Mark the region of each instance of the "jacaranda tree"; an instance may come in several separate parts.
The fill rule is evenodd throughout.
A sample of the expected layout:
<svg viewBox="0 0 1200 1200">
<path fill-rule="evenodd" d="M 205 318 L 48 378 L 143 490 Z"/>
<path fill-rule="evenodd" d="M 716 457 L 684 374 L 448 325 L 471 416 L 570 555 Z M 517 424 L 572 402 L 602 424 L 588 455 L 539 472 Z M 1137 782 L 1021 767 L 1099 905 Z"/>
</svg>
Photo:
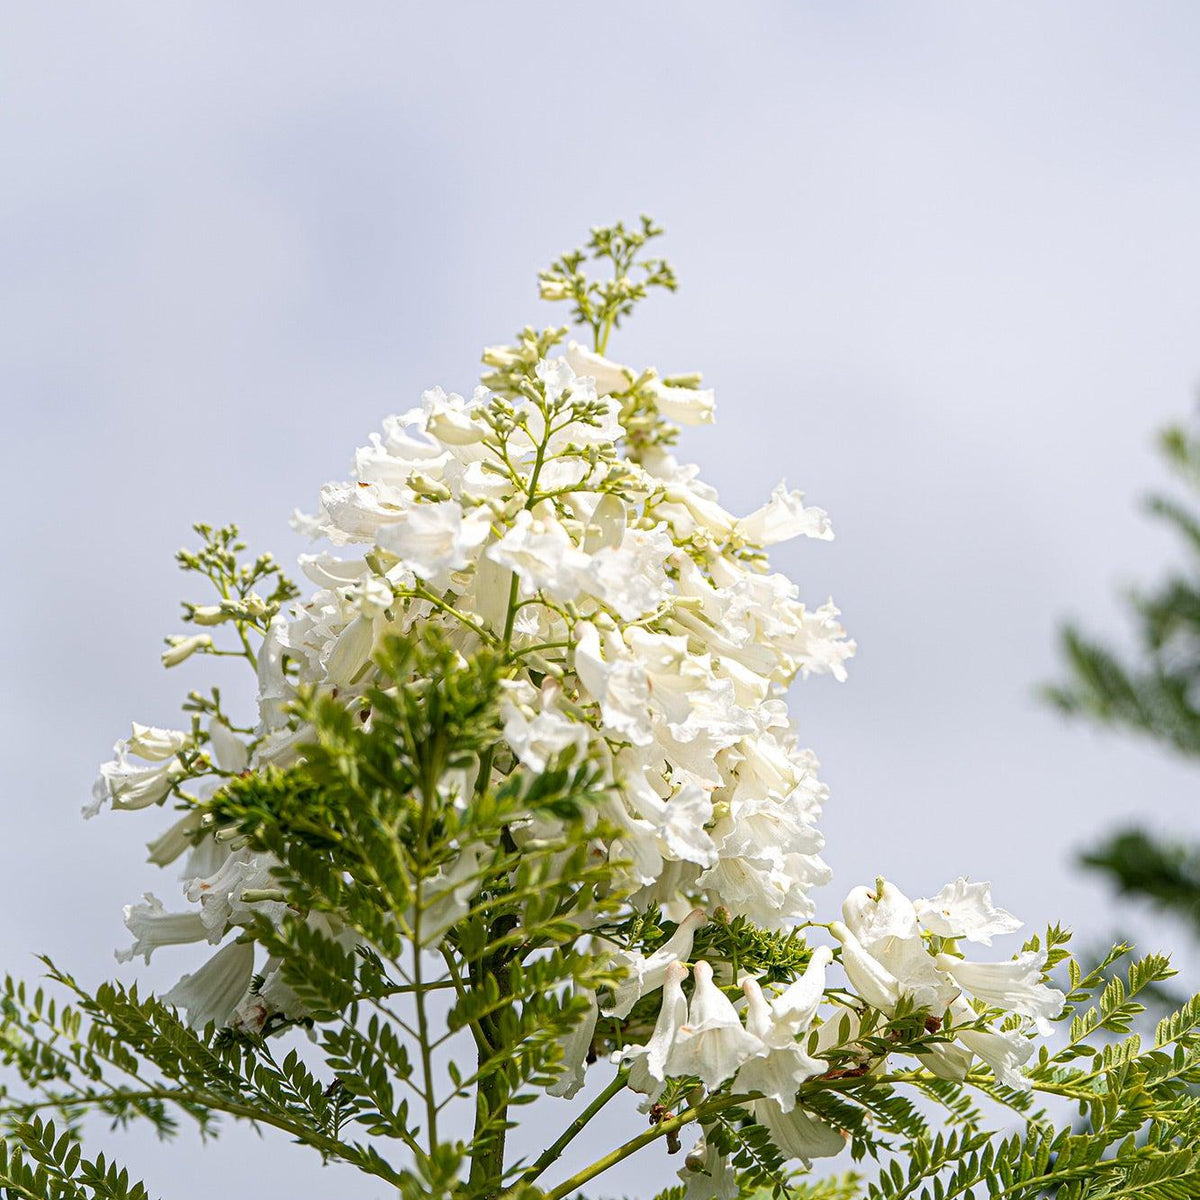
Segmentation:
<svg viewBox="0 0 1200 1200">
<path fill-rule="evenodd" d="M 101 770 L 90 810 L 171 810 L 172 822 L 150 845 L 155 864 L 184 862 L 182 895 L 128 905 L 129 957 L 191 943 L 212 955 L 161 997 L 109 983 L 92 994 L 50 962 L 46 986 L 6 985 L 2 1050 L 14 1072 L 0 1109 L 7 1135 L 0 1184 L 7 1197 L 142 1198 L 127 1171 L 80 1140 L 99 1117 L 213 1131 L 232 1120 L 275 1129 L 325 1162 L 347 1164 L 404 1198 L 565 1200 L 644 1147 L 645 1195 L 841 1197 L 1193 1197 L 1200 1188 L 1200 1112 L 1188 1085 L 1200 1078 L 1199 999 L 1162 1021 L 1149 1040 L 1129 1033 L 1143 990 L 1171 974 L 1161 956 L 1114 968 L 1126 946 L 1089 969 L 1076 963 L 1056 925 L 996 957 L 986 949 L 1022 924 L 965 877 L 912 901 L 882 877 L 848 892 L 838 920 L 818 920 L 812 891 L 829 881 L 817 821 L 826 796 L 812 752 L 797 746 L 785 695 L 798 676 L 844 673 L 852 650 L 831 603 L 807 607 L 793 582 L 768 568 L 769 547 L 791 538 L 830 539 L 828 516 L 781 485 L 756 512 L 737 518 L 671 449 L 679 425 L 710 425 L 715 402 L 698 377 L 624 366 L 607 356 L 611 335 L 651 290 L 676 287 L 671 267 L 646 252 L 661 231 L 648 222 L 602 228 L 540 275 L 542 298 L 567 303 L 583 345 L 564 328 L 523 329 L 513 345 L 487 348 L 483 381 L 469 399 L 432 390 L 356 452 L 352 479 L 323 488 L 317 512 L 295 522 L 326 548 L 299 561 L 310 588 L 302 593 L 267 555 L 248 559 L 234 529 L 198 526 L 199 546 L 178 560 L 209 591 L 183 607 L 189 632 L 167 639 L 167 667 L 199 654 L 243 663 L 255 684 L 257 715 L 241 720 L 225 686 L 188 695 L 179 729 L 136 724 Z M 518 1157 L 506 1136 L 536 1100 L 541 1152 Z M 860 1165 L 846 1174 L 810 1173 L 813 1161 L 841 1156 Z M 581 1131 L 606 1150 L 577 1162 Z M 1088 1133 L 1071 1131 L 1074 1108 L 1089 1116 Z"/>
</svg>

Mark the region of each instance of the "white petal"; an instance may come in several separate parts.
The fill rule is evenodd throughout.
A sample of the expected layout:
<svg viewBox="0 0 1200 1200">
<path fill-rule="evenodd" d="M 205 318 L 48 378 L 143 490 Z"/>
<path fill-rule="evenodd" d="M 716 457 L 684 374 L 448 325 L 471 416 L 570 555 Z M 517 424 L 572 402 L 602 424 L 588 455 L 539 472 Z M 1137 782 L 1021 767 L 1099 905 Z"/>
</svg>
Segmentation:
<svg viewBox="0 0 1200 1200">
<path fill-rule="evenodd" d="M 237 737 L 225 722 L 214 719 L 209 724 L 209 735 L 214 757 L 218 766 L 223 770 L 236 774 L 245 770 L 249 761 L 249 751 L 245 743 Z"/>
<path fill-rule="evenodd" d="M 776 1147 L 786 1157 L 807 1161 L 815 1158 L 836 1156 L 846 1147 L 846 1138 L 842 1133 L 824 1121 L 798 1107 L 785 1115 L 778 1105 L 769 1100 L 753 1101 L 752 1108 L 756 1120 L 767 1128 Z"/>
<path fill-rule="evenodd" d="M 646 385 L 645 390 L 653 397 L 655 405 L 664 417 L 681 425 L 692 426 L 711 424 L 715 422 L 715 402 L 713 389 L 691 388 L 667 385 L 655 378 Z"/>
<path fill-rule="evenodd" d="M 795 1035 L 805 1031 L 811 1026 L 824 994 L 826 970 L 832 959 L 832 953 L 827 946 L 815 947 L 809 962 L 802 975 L 771 1003 L 773 1019 L 779 1023 L 785 1023 Z"/>
<path fill-rule="evenodd" d="M 595 992 L 586 989 L 584 994 L 590 1005 L 582 1019 L 562 1041 L 564 1056 L 564 1070 L 546 1090 L 547 1094 L 567 1099 L 573 1098 L 583 1086 L 587 1067 L 587 1060 L 599 1013 Z"/>
<path fill-rule="evenodd" d="M 124 744 L 127 752 L 148 761 L 162 761 L 172 758 L 192 742 L 191 734 L 183 731 L 171 730 L 142 725 L 134 721 L 130 738 Z"/>
<path fill-rule="evenodd" d="M 254 961 L 253 943 L 234 941 L 222 948 L 197 971 L 183 976 L 178 983 L 163 996 L 165 1003 L 187 1010 L 189 1025 L 202 1029 L 211 1022 L 222 1024 L 231 1016 L 248 989 L 252 978 Z"/>
<path fill-rule="evenodd" d="M 598 394 L 603 395 L 628 391 L 635 377 L 631 369 L 616 363 L 572 340 L 568 343 L 565 358 L 577 377 L 592 377 Z"/>
<path fill-rule="evenodd" d="M 693 909 L 678 925 L 671 937 L 651 955 L 644 956 L 634 951 L 620 951 L 614 955 L 614 964 L 626 967 L 627 975 L 617 984 L 612 1005 L 603 1007 L 604 1013 L 622 1019 L 626 1017 L 640 997 L 662 987 L 672 964 L 686 961 L 690 955 L 696 930 L 706 922 L 707 916 L 703 909 Z"/>
<path fill-rule="evenodd" d="M 117 961 L 129 961 L 136 955 L 142 955 L 148 964 L 154 950 L 162 946 L 185 944 L 204 940 L 207 936 L 207 930 L 198 912 L 171 913 L 165 910 L 161 901 L 151 893 L 145 893 L 143 903 L 124 907 L 124 922 L 135 938 L 132 947 L 116 952 Z"/>
<path fill-rule="evenodd" d="M 806 536 L 824 540 L 832 540 L 833 532 L 827 514 L 819 508 L 804 508 L 802 492 L 787 490 L 783 483 L 775 488 L 770 502 L 736 523 L 737 531 L 748 541 L 757 545 L 768 546 L 800 536 Z"/>
<path fill-rule="evenodd" d="M 935 897 L 916 901 L 916 911 L 923 926 L 931 932 L 943 937 L 956 938 L 961 937 L 990 946 L 994 936 L 1015 932 L 1024 924 L 1012 914 L 995 906 L 991 898 L 990 885 L 986 883 L 969 883 L 964 876 L 951 883 L 946 885 Z"/>
<path fill-rule="evenodd" d="M 866 951 L 846 926 L 838 921 L 830 925 L 830 932 L 842 945 L 842 965 L 853 988 L 868 1004 L 886 1013 L 892 1013 L 901 995 L 900 982 Z"/>
<path fill-rule="evenodd" d="M 944 954 L 938 956 L 936 964 L 967 992 L 988 1005 L 1033 1018 L 1043 1036 L 1048 1036 L 1052 1030 L 1050 1020 L 1062 1012 L 1065 1002 L 1064 994 L 1041 980 L 1046 957 L 1044 952 L 1025 951 L 1009 962 L 993 963 L 973 963 Z"/>
</svg>

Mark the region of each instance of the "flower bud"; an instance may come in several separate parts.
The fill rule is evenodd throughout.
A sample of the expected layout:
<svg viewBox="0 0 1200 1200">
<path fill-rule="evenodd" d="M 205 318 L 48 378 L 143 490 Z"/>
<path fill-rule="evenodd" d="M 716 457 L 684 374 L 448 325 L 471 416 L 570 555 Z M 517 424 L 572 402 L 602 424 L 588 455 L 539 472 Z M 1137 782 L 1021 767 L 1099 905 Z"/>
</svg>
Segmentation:
<svg viewBox="0 0 1200 1200">
<path fill-rule="evenodd" d="M 266 600 L 255 592 L 251 592 L 244 599 L 240 607 L 246 616 L 254 619 L 266 616 L 270 610 L 270 606 Z"/>
<path fill-rule="evenodd" d="M 191 735 L 183 731 L 169 730 L 133 722 L 131 736 L 125 740 L 125 747 L 128 752 L 148 761 L 163 761 L 174 757 L 191 742 Z"/>
<path fill-rule="evenodd" d="M 198 651 L 211 647 L 213 643 L 211 636 L 206 634 L 189 635 L 173 635 L 165 639 L 168 646 L 167 650 L 162 653 L 161 660 L 164 667 L 171 668 L 181 663 Z"/>
<path fill-rule="evenodd" d="M 496 345 L 485 348 L 482 354 L 482 362 L 486 365 L 502 369 L 512 367 L 521 361 L 521 354 L 516 350 L 507 346 Z"/>
<path fill-rule="evenodd" d="M 188 615 L 193 623 L 202 626 L 213 626 L 224 622 L 229 619 L 229 614 L 220 606 L 211 605 L 189 606 Z"/>
<path fill-rule="evenodd" d="M 451 498 L 451 492 L 445 485 L 423 474 L 412 474 L 408 480 L 408 485 L 419 496 L 434 501 L 443 501 Z"/>
<path fill-rule="evenodd" d="M 560 277 L 544 277 L 539 280 L 539 296 L 542 300 L 551 301 L 560 301 L 568 298 L 570 293 L 565 280 Z"/>
</svg>

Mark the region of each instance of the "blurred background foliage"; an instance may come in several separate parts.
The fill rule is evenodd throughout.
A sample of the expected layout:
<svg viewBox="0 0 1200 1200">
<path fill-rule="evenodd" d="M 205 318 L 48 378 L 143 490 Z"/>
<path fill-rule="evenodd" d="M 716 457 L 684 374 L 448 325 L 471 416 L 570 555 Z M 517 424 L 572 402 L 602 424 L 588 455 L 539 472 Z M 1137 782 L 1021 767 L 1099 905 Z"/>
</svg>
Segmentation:
<svg viewBox="0 0 1200 1200">
<path fill-rule="evenodd" d="M 1200 765 L 1200 411 L 1185 425 L 1170 426 L 1159 435 L 1160 452 L 1180 485 L 1180 497 L 1156 492 L 1145 499 L 1146 514 L 1171 526 L 1183 548 L 1179 564 L 1152 589 L 1131 589 L 1126 602 L 1133 635 L 1133 647 L 1121 651 L 1071 623 L 1060 632 L 1065 680 L 1043 690 L 1048 701 L 1069 716 L 1144 737 Z M 1086 869 L 1105 875 L 1120 895 L 1179 919 L 1200 940 L 1200 836 L 1186 829 L 1165 836 L 1140 823 L 1133 823 L 1082 849 L 1078 860 Z M 1153 797 L 1134 797 L 1135 807 L 1153 806 Z"/>
</svg>

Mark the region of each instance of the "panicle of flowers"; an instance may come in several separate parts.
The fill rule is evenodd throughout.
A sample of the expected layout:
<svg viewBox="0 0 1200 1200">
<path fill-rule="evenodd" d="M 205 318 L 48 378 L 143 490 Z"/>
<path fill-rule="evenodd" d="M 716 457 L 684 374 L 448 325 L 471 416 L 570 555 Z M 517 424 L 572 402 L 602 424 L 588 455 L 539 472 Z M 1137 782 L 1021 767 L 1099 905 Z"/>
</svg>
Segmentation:
<svg viewBox="0 0 1200 1200">
<path fill-rule="evenodd" d="M 621 863 L 636 906 L 655 904 L 679 920 L 701 899 L 774 929 L 813 914 L 810 890 L 828 878 L 816 822 L 826 793 L 812 752 L 799 747 L 783 696 L 795 676 L 828 673 L 842 680 L 852 650 L 831 602 L 808 608 L 791 579 L 764 570 L 762 550 L 793 537 L 831 538 L 828 517 L 782 485 L 750 516 L 734 517 L 697 473 L 655 442 L 642 439 L 636 459 L 629 457 L 627 419 L 644 431 L 647 404 L 659 425 L 712 421 L 712 392 L 660 382 L 654 372 L 634 371 L 571 342 L 563 353 L 509 372 L 506 393 L 480 387 L 469 399 L 432 388 L 417 406 L 391 418 L 355 453 L 351 479 L 324 486 L 315 515 L 294 517 L 295 526 L 331 548 L 301 557 L 300 568 L 315 590 L 267 621 L 255 661 L 260 721 L 241 737 L 214 711 L 205 731 L 159 731 L 118 744 L 116 761 L 105 765 L 90 809 L 159 804 L 184 782 L 214 766 L 233 772 L 292 762 L 308 734 L 293 717 L 290 704 L 301 688 L 325 689 L 353 707 L 375 679 L 371 655 L 384 636 L 436 623 L 464 656 L 487 645 L 506 657 L 503 739 L 489 769 L 497 779 L 517 771 L 538 771 L 570 745 L 602 765 L 615 785 L 604 818 L 618 832 L 607 851 Z M 223 866 L 221 849 L 203 838 L 186 871 L 185 894 L 208 899 Z M 192 620 L 260 619 L 266 606 L 244 594 L 214 607 L 187 606 Z"/>
<path fill-rule="evenodd" d="M 602 1013 L 630 1040 L 607 1043 L 648 1108 L 695 1090 L 737 1093 L 783 1157 L 806 1160 L 838 1152 L 845 1133 L 804 1105 L 806 1084 L 847 1072 L 882 1072 L 891 1053 L 911 1053 L 933 1075 L 961 1081 L 977 1057 L 1002 1085 L 1021 1090 L 1034 1041 L 1062 1011 L 1064 996 L 1046 983 L 1047 952 L 1032 948 L 1000 963 L 970 961 L 958 947 L 1015 931 L 1021 922 L 992 904 L 988 886 L 960 880 L 914 904 L 886 880 L 851 892 L 830 931 L 837 948 L 817 946 L 786 980 L 704 951 L 701 932 L 712 915 L 771 933 L 812 922 L 812 890 L 830 879 L 817 822 L 827 795 L 812 751 L 800 746 L 785 697 L 795 679 L 823 673 L 842 681 L 853 650 L 832 601 L 807 606 L 793 580 L 768 568 L 767 550 L 792 538 L 832 539 L 828 516 L 781 483 L 755 512 L 737 517 L 671 448 L 681 427 L 711 425 L 716 403 L 698 375 L 662 376 L 606 357 L 608 333 L 651 286 L 675 287 L 669 267 L 637 256 L 657 228 L 594 230 L 590 251 L 614 263 L 614 281 L 594 286 L 582 272 L 583 252 L 565 256 L 540 278 L 544 297 L 567 300 L 593 335 L 590 349 L 552 328 L 484 351 L 485 382 L 468 397 L 431 388 L 415 407 L 388 418 L 355 453 L 349 479 L 324 486 L 315 512 L 293 520 L 321 548 L 299 559 L 310 589 L 303 597 L 268 556 L 241 566 L 235 530 L 198 527 L 206 544 L 179 561 L 213 581 L 217 602 L 185 605 L 185 621 L 237 639 L 225 650 L 209 632 L 168 638 L 167 666 L 196 654 L 242 656 L 256 672 L 257 722 L 236 725 L 216 692 L 188 697 L 189 730 L 136 726 L 101 769 L 88 810 L 160 806 L 189 786 L 202 795 L 237 775 L 296 764 L 313 735 L 296 702 L 307 693 L 332 698 L 371 727 L 370 692 L 381 683 L 376 653 L 388 638 L 433 630 L 457 655 L 495 654 L 502 674 L 498 741 L 468 767 L 458 763 L 437 783 L 451 808 L 517 778 L 536 778 L 558 760 L 586 762 L 602 776 L 589 851 L 610 865 L 609 885 L 634 914 L 655 913 L 675 928 L 647 947 L 611 926 L 588 929 L 592 946 L 621 976 L 613 991 L 586 992 L 583 1021 L 562 1041 L 562 1071 L 548 1091 L 571 1098 L 582 1085 Z M 194 806 L 151 845 L 151 861 L 164 866 L 186 855 L 180 912 L 150 894 L 124 911 L 134 943 L 120 955 L 149 957 L 159 946 L 209 942 L 218 952 L 166 995 L 198 1026 L 212 1020 L 251 1030 L 304 1011 L 271 959 L 255 974 L 255 947 L 242 928 L 288 917 L 271 856 L 205 828 Z M 466 915 L 498 848 L 464 840 L 418 888 L 425 951 L 436 947 Z M 691 1198 L 720 1194 L 730 1177 L 718 1131 L 709 1128 L 683 1170 Z M 507 826 L 513 850 L 545 843 L 555 819 L 543 813 Z M 355 939 L 327 912 L 307 919 L 347 946 Z M 889 1041 L 873 1034 L 882 1020 L 916 1031 Z M 828 986 L 826 973 L 836 961 L 847 984 Z"/>
<path fill-rule="evenodd" d="M 490 767 L 498 775 L 544 769 L 548 757 L 571 746 L 601 762 L 616 786 L 605 817 L 619 832 L 609 851 L 625 868 L 638 905 L 656 904 L 679 920 L 700 896 L 772 928 L 811 915 L 810 888 L 828 878 L 815 825 L 825 793 L 812 754 L 798 747 L 782 696 L 796 674 L 845 674 L 844 661 L 853 651 L 830 603 L 809 610 L 788 578 L 764 572 L 752 557 L 763 547 L 795 536 L 831 537 L 827 517 L 782 487 L 750 517 L 734 518 L 691 468 L 656 449 L 637 462 L 625 457 L 622 394 L 638 376 L 571 343 L 564 356 L 539 360 L 507 396 L 480 388 L 469 400 L 434 389 L 357 452 L 353 479 L 323 488 L 318 513 L 296 524 L 343 552 L 303 558 L 302 570 L 319 589 L 268 634 L 268 661 L 288 660 L 296 673 L 265 680 L 273 701 L 298 684 L 336 688 L 348 704 L 372 682 L 371 651 L 384 634 L 436 622 L 464 655 L 484 645 L 499 649 L 509 665 L 504 707 L 504 742 Z M 280 761 L 302 737 L 278 707 L 265 713 L 254 761 Z M 693 413 L 698 421 L 712 408 L 708 400 Z"/>
<path fill-rule="evenodd" d="M 725 1090 L 747 1098 L 747 1107 L 783 1157 L 806 1161 L 839 1153 L 846 1146 L 844 1133 L 806 1108 L 804 1085 L 845 1075 L 884 1074 L 893 1054 L 909 1054 L 936 1077 L 961 1082 L 978 1058 L 998 1083 L 1020 1092 L 1032 1086 L 1024 1071 L 1037 1042 L 1064 1009 L 1065 995 L 1047 981 L 1047 949 L 1027 948 L 1004 962 L 974 962 L 956 948 L 960 939 L 990 945 L 992 937 L 1017 931 L 1022 922 L 993 904 L 989 886 L 959 878 L 931 898 L 913 902 L 886 879 L 851 891 L 843 904 L 843 920 L 829 925 L 848 987 L 827 987 L 827 972 L 835 953 L 827 946 L 814 947 L 807 968 L 789 984 L 775 991 L 751 974 L 738 975 L 729 964 L 698 959 L 689 967 L 694 979 L 690 997 L 684 992 L 695 933 L 705 914 L 696 912 L 651 956 L 627 955 L 627 980 L 636 980 L 636 996 L 662 988 L 657 1019 L 645 1043 L 624 1046 L 612 1056 L 629 1071 L 629 1087 L 644 1095 L 643 1111 L 682 1095 L 698 1080 L 710 1095 Z M 725 1170 L 710 1145 L 680 1173 L 694 1196 L 720 1195 L 709 1189 Z M 916 1020 L 917 1042 L 906 1047 L 898 1032 L 883 1040 L 863 1035 L 879 1021 L 898 1017 Z M 608 1011 L 618 1016 L 630 1010 L 632 983 L 619 986 Z M 729 996 L 737 989 L 745 999 L 740 1006 Z"/>
</svg>

